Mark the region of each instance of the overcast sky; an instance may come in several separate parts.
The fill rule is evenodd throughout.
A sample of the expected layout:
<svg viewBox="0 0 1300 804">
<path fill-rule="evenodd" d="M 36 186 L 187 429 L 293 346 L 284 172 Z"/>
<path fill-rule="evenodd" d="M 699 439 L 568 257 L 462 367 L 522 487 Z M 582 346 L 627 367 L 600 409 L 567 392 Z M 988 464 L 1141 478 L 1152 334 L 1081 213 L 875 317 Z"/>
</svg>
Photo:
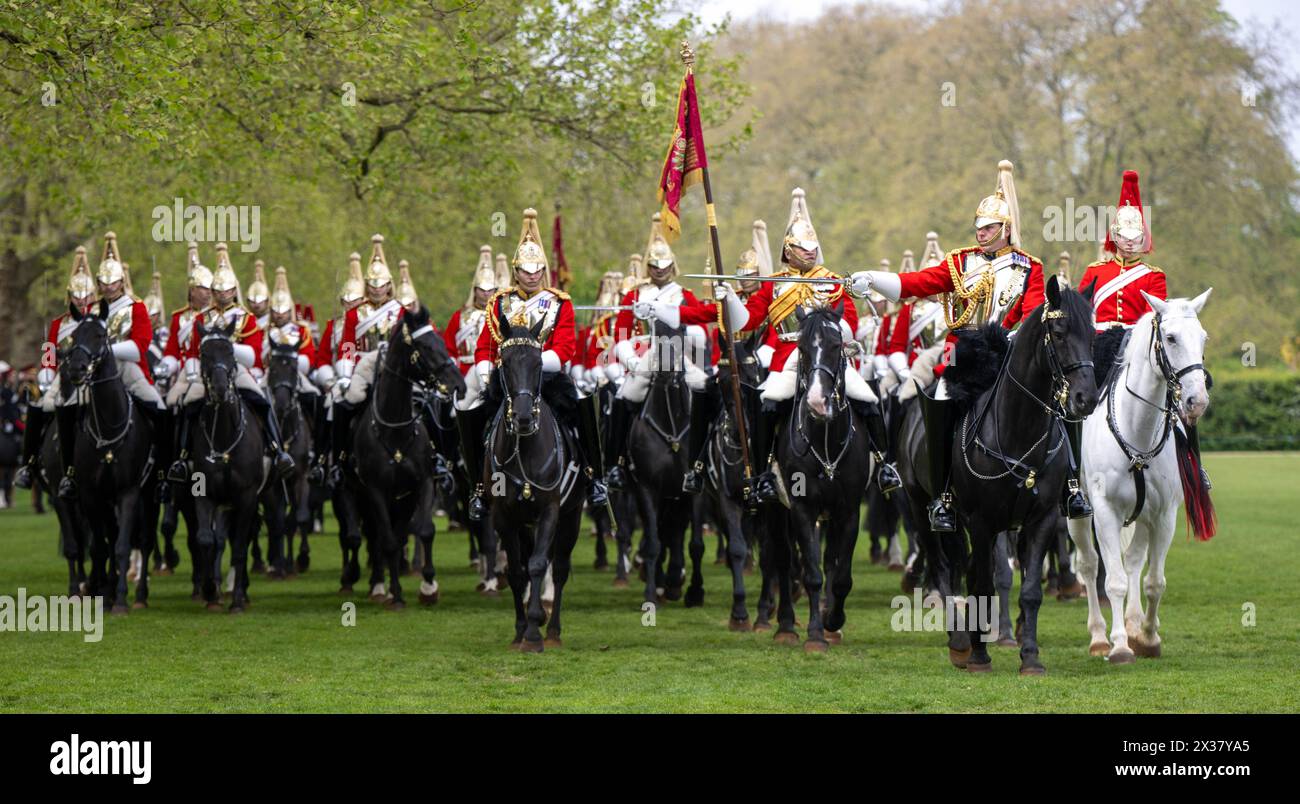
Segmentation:
<svg viewBox="0 0 1300 804">
<path fill-rule="evenodd" d="M 814 20 L 825 9 L 837 6 L 855 4 L 844 0 L 700 0 L 699 13 L 707 23 L 716 23 L 729 14 L 735 21 L 756 18 L 790 21 Z M 1300 29 L 1300 8 L 1295 0 L 1220 0 L 1227 11 L 1244 24 L 1285 30 L 1294 36 Z M 942 3 L 932 0 L 892 0 L 891 5 L 924 9 L 938 8 Z M 1300 48 L 1291 48 L 1286 52 L 1288 73 L 1300 74 Z M 1292 126 L 1289 142 L 1292 155 L 1300 159 L 1300 126 Z"/>
</svg>

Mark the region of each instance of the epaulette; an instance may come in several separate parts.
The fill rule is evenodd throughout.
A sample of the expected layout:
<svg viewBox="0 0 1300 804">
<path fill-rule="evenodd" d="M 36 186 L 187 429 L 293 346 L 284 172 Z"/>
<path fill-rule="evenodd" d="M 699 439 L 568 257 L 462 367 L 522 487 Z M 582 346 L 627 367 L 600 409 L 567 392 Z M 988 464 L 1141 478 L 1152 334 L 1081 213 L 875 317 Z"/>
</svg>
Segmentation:
<svg viewBox="0 0 1300 804">
<path fill-rule="evenodd" d="M 1101 260 L 1091 263 L 1087 266 L 1085 270 L 1105 265 L 1113 261 L 1114 260 L 1109 259 L 1105 260 Z"/>
<path fill-rule="evenodd" d="M 490 296 L 487 302 L 485 310 L 487 314 L 485 317 L 485 322 L 490 334 L 494 341 L 499 344 L 503 340 L 499 326 L 497 306 L 499 299 L 513 291 L 513 287 L 507 287 L 496 291 Z"/>
<path fill-rule="evenodd" d="M 1160 273 L 1164 273 L 1163 269 L 1150 264 L 1143 262 L 1151 271 Z"/>
<path fill-rule="evenodd" d="M 175 316 L 181 314 L 190 309 L 190 305 L 187 304 L 183 306 L 172 311 L 168 316 Z"/>
<path fill-rule="evenodd" d="M 544 289 L 552 293 L 562 300 L 570 300 L 570 295 L 563 291 L 559 289 L 552 287 L 547 287 Z"/>
</svg>

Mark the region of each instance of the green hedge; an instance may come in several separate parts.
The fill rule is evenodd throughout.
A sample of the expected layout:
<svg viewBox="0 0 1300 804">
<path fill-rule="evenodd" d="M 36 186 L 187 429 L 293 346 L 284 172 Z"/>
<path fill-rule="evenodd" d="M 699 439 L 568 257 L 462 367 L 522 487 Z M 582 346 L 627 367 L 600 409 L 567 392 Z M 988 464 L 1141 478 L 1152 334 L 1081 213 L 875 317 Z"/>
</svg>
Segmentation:
<svg viewBox="0 0 1300 804">
<path fill-rule="evenodd" d="M 1216 374 L 1210 397 L 1210 405 L 1199 426 L 1202 450 L 1261 450 L 1300 449 L 1300 374 L 1260 369 L 1256 372 L 1249 369 L 1222 375 Z"/>
</svg>

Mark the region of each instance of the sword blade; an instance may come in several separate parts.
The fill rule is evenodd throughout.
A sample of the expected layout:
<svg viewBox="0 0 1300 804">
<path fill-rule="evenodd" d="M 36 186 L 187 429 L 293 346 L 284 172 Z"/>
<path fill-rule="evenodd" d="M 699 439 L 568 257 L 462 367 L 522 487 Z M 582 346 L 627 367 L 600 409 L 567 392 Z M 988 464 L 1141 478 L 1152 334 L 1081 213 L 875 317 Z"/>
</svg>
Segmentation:
<svg viewBox="0 0 1300 804">
<path fill-rule="evenodd" d="M 809 284 L 847 284 L 850 280 L 846 278 L 836 276 L 824 277 L 784 276 L 751 276 L 704 274 L 681 274 L 680 278 L 695 279 L 708 279 L 718 281 L 745 281 L 778 282 Z"/>
<path fill-rule="evenodd" d="M 634 308 L 630 305 L 574 305 L 573 308 L 576 312 L 578 310 L 595 311 L 616 311 L 631 310 Z"/>
</svg>

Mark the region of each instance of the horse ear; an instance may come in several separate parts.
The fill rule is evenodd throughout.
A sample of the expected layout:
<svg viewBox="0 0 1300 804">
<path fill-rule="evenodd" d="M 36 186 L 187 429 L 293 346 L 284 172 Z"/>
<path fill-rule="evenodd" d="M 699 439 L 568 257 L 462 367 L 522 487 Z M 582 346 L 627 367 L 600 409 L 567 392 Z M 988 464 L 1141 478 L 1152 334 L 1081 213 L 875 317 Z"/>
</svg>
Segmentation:
<svg viewBox="0 0 1300 804">
<path fill-rule="evenodd" d="M 1059 308 L 1061 301 L 1061 294 L 1060 287 L 1057 276 L 1053 275 L 1046 284 L 1046 298 L 1049 309 Z"/>
<path fill-rule="evenodd" d="M 1095 292 L 1099 277 L 1094 277 L 1094 278 L 1087 288 L 1083 290 L 1082 294 L 1087 301 L 1091 303 L 1094 297 Z"/>
<path fill-rule="evenodd" d="M 511 331 L 512 326 L 507 315 L 505 314 L 504 310 L 498 307 L 497 314 L 498 319 L 499 331 L 503 333 L 507 333 Z"/>
<path fill-rule="evenodd" d="M 546 319 L 539 319 L 529 330 L 531 337 L 535 340 L 539 340 L 541 331 Z"/>
<path fill-rule="evenodd" d="M 109 305 L 106 299 L 101 299 L 99 305 L 97 314 L 99 319 L 106 321 L 109 313 Z"/>
<path fill-rule="evenodd" d="M 77 306 L 69 301 L 68 309 L 70 317 L 75 321 L 78 322 L 82 321 L 83 315 Z"/>
<path fill-rule="evenodd" d="M 1145 291 L 1139 291 L 1150 307 L 1158 314 L 1163 315 L 1167 312 L 1168 302 L 1152 296 Z"/>
<path fill-rule="evenodd" d="M 236 318 L 231 318 L 227 323 L 223 331 L 226 337 L 232 337 L 236 328 Z"/>
<path fill-rule="evenodd" d="M 1192 309 L 1199 315 L 1212 291 L 1212 286 L 1196 297 L 1192 299 L 1189 303 Z"/>
<path fill-rule="evenodd" d="M 845 301 L 843 295 L 832 308 L 836 315 L 842 317 L 844 308 Z"/>
<path fill-rule="evenodd" d="M 801 307 L 796 307 L 796 314 L 798 322 L 803 322 L 807 316 L 807 312 Z"/>
</svg>

